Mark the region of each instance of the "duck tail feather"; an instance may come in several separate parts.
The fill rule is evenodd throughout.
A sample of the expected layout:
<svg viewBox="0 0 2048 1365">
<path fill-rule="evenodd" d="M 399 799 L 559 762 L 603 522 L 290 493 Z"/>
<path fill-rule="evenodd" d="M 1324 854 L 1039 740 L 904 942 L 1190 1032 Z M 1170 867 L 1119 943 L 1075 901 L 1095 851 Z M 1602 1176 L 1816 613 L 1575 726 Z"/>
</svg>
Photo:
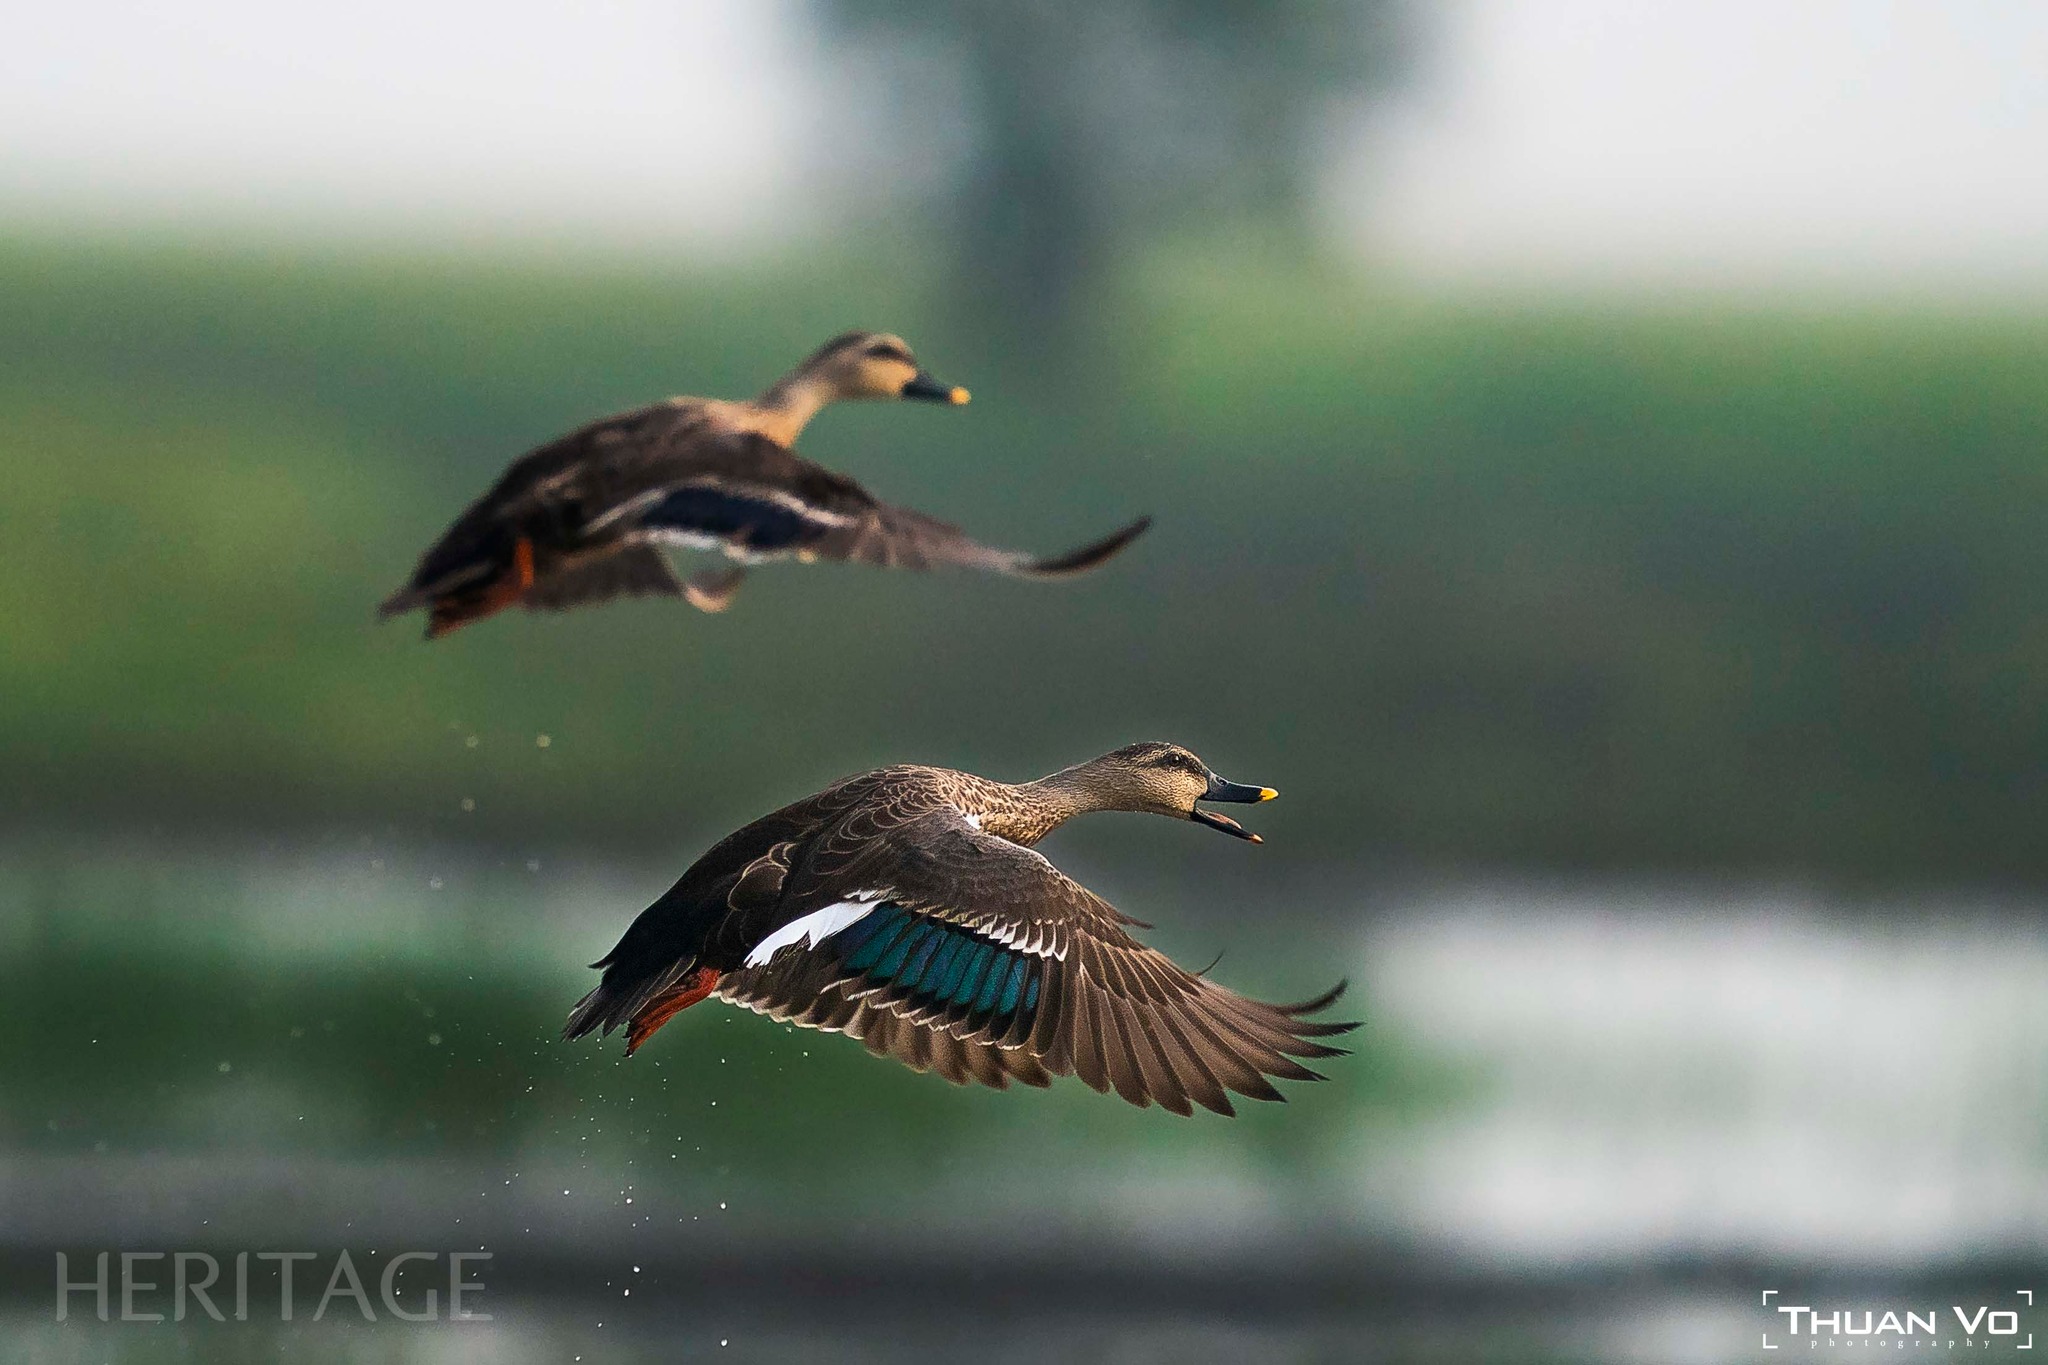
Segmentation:
<svg viewBox="0 0 2048 1365">
<path fill-rule="evenodd" d="M 605 970 L 600 982 L 573 1007 L 563 1030 L 563 1038 L 572 1040 L 595 1031 L 607 1036 L 615 1029 L 628 1024 L 633 1016 L 686 972 L 692 963 L 675 964 L 666 970 L 631 972 L 611 961 L 618 954 L 616 950 L 595 965 Z"/>
<path fill-rule="evenodd" d="M 596 1031 L 605 1037 L 621 1027 L 626 1030 L 628 1056 L 674 1015 L 708 997 L 716 987 L 720 972 L 687 960 L 651 978 L 629 981 L 615 968 L 571 1010 L 562 1035 L 569 1041 Z"/>
<path fill-rule="evenodd" d="M 618 1025 L 617 1000 L 602 982 L 580 999 L 570 1012 L 562 1033 L 564 1040 L 574 1040 L 600 1029 L 607 1035 Z"/>
</svg>

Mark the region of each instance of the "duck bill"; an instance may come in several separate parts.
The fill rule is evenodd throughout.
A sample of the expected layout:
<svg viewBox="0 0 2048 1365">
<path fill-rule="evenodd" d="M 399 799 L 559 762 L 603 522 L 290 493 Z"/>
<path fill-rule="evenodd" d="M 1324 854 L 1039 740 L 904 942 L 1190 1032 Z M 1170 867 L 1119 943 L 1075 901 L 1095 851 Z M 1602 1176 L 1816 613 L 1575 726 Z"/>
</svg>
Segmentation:
<svg viewBox="0 0 2048 1365">
<path fill-rule="evenodd" d="M 902 398 L 945 403 L 952 405 L 965 405 L 970 399 L 969 391 L 961 387 L 942 384 L 925 371 L 919 370 L 901 391 Z"/>
<path fill-rule="evenodd" d="M 1211 773 L 1208 786 L 1200 799 L 1213 802 L 1252 804 L 1272 799 L 1278 794 L 1271 788 L 1229 782 Z M 1264 842 L 1260 836 L 1247 831 L 1233 819 L 1198 807 L 1190 811 L 1190 820 L 1255 843 Z"/>
</svg>

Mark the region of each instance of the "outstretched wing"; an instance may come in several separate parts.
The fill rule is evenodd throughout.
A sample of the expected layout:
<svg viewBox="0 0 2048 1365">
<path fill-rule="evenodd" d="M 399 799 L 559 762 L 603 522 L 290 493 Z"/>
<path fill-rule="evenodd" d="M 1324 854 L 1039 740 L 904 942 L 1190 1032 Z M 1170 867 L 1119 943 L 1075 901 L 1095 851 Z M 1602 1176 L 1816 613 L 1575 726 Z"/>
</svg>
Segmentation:
<svg viewBox="0 0 2048 1365">
<path fill-rule="evenodd" d="M 959 566 L 1027 578 L 1051 578 L 1073 576 L 1099 568 L 1149 527 L 1150 517 L 1140 518 L 1097 541 L 1059 555 L 1043 557 L 981 544 L 953 525 L 910 509 L 877 503 L 871 511 L 829 531 L 811 549 L 821 556 L 852 562 L 923 570 L 938 565 Z"/>
<path fill-rule="evenodd" d="M 947 805 L 903 822 L 885 840 L 845 841 L 846 856 L 805 859 L 787 871 L 775 931 L 763 938 L 744 966 L 721 977 L 717 993 L 735 1003 L 793 1023 L 845 1031 L 912 1065 L 981 1080 L 992 1061 L 1010 1078 L 1027 1079 L 1033 1071 L 1076 1075 L 1095 1089 L 1185 1114 L 1197 1103 L 1222 1114 L 1234 1113 L 1227 1091 L 1265 1100 L 1282 1098 L 1269 1079 L 1321 1079 L 1297 1060 L 1338 1054 L 1318 1040 L 1354 1026 L 1309 1020 L 1343 989 L 1294 1006 L 1256 1002 L 1187 971 L 1129 936 L 1129 920 L 1034 852 L 977 830 L 958 810 Z"/>
<path fill-rule="evenodd" d="M 703 547 L 722 546 L 744 557 L 788 554 L 887 567 L 921 569 L 947 565 L 1032 577 L 1057 577 L 1086 572 L 1105 562 L 1150 526 L 1143 518 L 1092 544 L 1062 555 L 1043 558 L 982 544 L 956 526 L 914 510 L 881 502 L 856 481 L 807 461 L 765 437 L 748 433 L 721 437 L 710 452 L 663 489 L 642 491 L 616 514 L 645 534 Z"/>
</svg>

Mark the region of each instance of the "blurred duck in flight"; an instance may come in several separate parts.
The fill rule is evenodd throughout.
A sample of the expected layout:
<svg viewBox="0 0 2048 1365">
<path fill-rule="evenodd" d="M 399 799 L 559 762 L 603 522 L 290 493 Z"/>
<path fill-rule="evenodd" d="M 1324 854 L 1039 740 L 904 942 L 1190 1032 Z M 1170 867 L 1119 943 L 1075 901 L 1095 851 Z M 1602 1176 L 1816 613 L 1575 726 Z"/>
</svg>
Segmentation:
<svg viewBox="0 0 2048 1365">
<path fill-rule="evenodd" d="M 429 639 L 516 604 L 531 609 L 562 609 L 624 595 L 682 596 L 705 612 L 725 609 L 740 585 L 745 565 L 770 559 L 835 560 L 912 569 L 953 565 L 1036 579 L 1081 574 L 1102 565 L 1149 526 L 1145 517 L 1070 553 L 1042 558 L 981 544 L 947 522 L 879 501 L 856 482 L 796 455 L 792 446 L 810 419 L 831 402 L 855 399 L 911 399 L 958 405 L 968 402 L 967 390 L 939 383 L 920 367 L 903 340 L 884 333 L 850 332 L 827 343 L 753 402 L 678 397 L 593 423 L 524 455 L 425 552 L 408 583 L 380 605 L 385 618 L 426 607 Z M 666 546 L 719 551 L 738 565 L 679 579 L 665 555 Z"/>
</svg>

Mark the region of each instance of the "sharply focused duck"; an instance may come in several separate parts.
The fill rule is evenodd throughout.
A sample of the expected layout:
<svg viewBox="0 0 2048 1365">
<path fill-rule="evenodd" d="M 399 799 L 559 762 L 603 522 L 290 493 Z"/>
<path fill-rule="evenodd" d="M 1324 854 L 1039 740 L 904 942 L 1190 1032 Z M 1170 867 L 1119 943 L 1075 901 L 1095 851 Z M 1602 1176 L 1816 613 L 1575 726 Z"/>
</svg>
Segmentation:
<svg viewBox="0 0 2048 1365">
<path fill-rule="evenodd" d="M 916 569 L 948 564 L 1035 578 L 1064 577 L 1097 568 L 1145 530 L 1150 519 L 1139 519 L 1101 540 L 1063 555 L 1041 558 L 983 545 L 948 523 L 878 501 L 857 483 L 798 456 L 791 447 L 812 417 L 834 400 L 912 399 L 964 405 L 968 391 L 934 381 L 895 335 L 853 331 L 832 340 L 752 402 L 679 397 L 597 421 L 521 457 L 423 556 L 409 582 L 380 606 L 383 617 L 427 607 L 429 639 L 518 603 L 531 609 L 560 609 L 621 595 L 680 595 L 704 611 L 722 611 L 740 585 L 744 568 L 705 571 L 681 582 L 662 553 L 667 544 L 722 551 L 742 565 L 771 558 L 828 559 Z"/>
<path fill-rule="evenodd" d="M 944 768 L 902 765 L 857 775 L 752 822 L 714 846 L 636 920 L 599 966 L 605 975 L 569 1016 L 566 1037 L 625 1027 L 629 1054 L 679 1011 L 712 995 L 781 1021 L 856 1036 L 873 1052 L 961 1083 L 1049 1085 L 1052 1075 L 1075 1074 L 1095 1089 L 1188 1115 L 1192 1103 L 1231 1115 L 1230 1091 L 1268 1101 L 1283 1098 L 1268 1079 L 1322 1079 L 1295 1059 L 1342 1055 L 1317 1040 L 1356 1026 L 1307 1019 L 1335 1001 L 1344 985 L 1298 1005 L 1265 1004 L 1231 992 L 1136 941 L 1126 927 L 1144 927 L 1057 870 L 1033 845 L 1074 815 L 1111 809 L 1188 819 L 1258 843 L 1240 824 L 1199 804 L 1265 801 L 1276 792 L 1223 780 L 1180 745 L 1140 742 L 1032 782 L 1011 785 Z"/>
</svg>

